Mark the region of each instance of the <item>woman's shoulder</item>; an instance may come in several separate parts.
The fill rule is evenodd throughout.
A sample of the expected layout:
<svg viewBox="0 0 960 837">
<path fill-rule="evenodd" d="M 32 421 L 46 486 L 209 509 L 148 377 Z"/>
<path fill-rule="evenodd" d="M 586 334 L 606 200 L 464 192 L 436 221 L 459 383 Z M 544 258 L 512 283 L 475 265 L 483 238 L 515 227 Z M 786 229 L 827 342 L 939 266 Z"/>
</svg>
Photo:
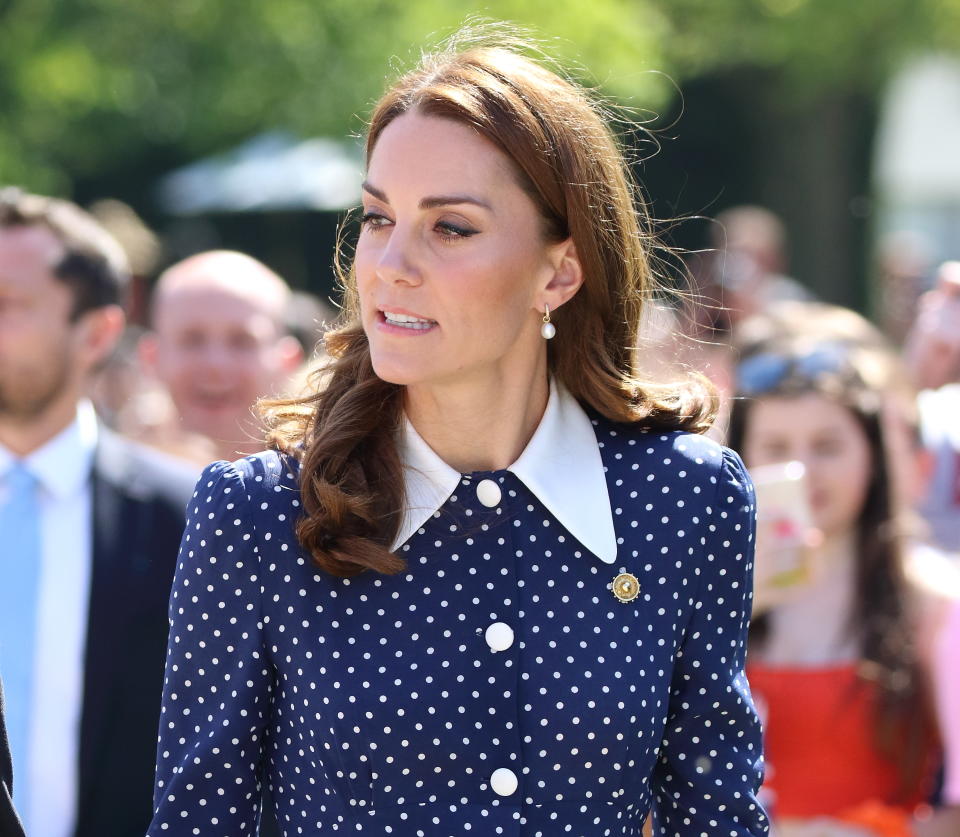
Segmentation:
<svg viewBox="0 0 960 837">
<path fill-rule="evenodd" d="M 187 508 L 187 521 L 181 551 L 185 561 L 196 560 L 214 550 L 239 551 L 237 555 L 247 555 L 246 543 L 251 542 L 261 547 L 268 542 L 282 550 L 289 549 L 293 531 L 292 523 L 298 516 L 300 497 L 297 485 L 298 470 L 295 461 L 275 451 L 267 451 L 229 462 L 222 460 L 211 463 L 204 470 L 197 482 L 193 496 Z"/>
<path fill-rule="evenodd" d="M 298 490 L 299 464 L 295 458 L 275 450 L 266 450 L 231 462 L 223 460 L 210 463 L 204 470 L 197 482 L 194 499 L 206 494 L 208 500 L 217 495 L 236 493 L 252 501 L 264 495 L 268 496 Z"/>
<path fill-rule="evenodd" d="M 749 485 L 749 478 L 738 453 L 707 436 L 679 430 L 652 429 L 641 422 L 631 423 L 616 422 L 596 414 L 590 414 L 602 453 L 609 468 L 626 468 L 633 471 L 642 469 L 658 471 L 665 479 L 674 476 L 679 478 L 715 482 L 725 473 L 727 478 Z"/>
</svg>

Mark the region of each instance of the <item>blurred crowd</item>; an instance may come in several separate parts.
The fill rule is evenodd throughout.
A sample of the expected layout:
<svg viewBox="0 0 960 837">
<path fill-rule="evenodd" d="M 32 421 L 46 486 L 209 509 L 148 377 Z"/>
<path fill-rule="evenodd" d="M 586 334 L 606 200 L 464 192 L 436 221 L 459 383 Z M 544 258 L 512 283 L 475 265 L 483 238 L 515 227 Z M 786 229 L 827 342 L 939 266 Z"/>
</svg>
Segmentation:
<svg viewBox="0 0 960 837">
<path fill-rule="evenodd" d="M 735 207 L 717 216 L 712 250 L 688 268 L 693 286 L 680 304 L 652 294 L 637 350 L 637 367 L 652 381 L 702 373 L 717 389 L 720 407 L 714 434 L 740 453 L 755 479 L 758 512 L 755 604 L 747 673 L 765 728 L 766 778 L 763 793 L 779 835 L 960 835 L 960 421 L 960 261 L 886 287 L 879 327 L 853 311 L 820 301 L 788 273 L 787 232 L 777 217 L 761 207 Z M 262 448 L 256 401 L 301 392 L 323 363 L 323 330 L 337 313 L 249 255 L 231 251 L 200 252 L 170 266 L 157 239 L 124 206 L 109 202 L 84 211 L 72 204 L 8 188 L 0 191 L 0 549 L 34 550 L 39 570 L 29 577 L 0 563 L 0 611 L 6 720 L 15 768 L 14 800 L 31 834 L 44 837 L 143 834 L 149 821 L 169 588 L 187 500 L 202 466 L 215 459 L 234 459 Z M 884 255 L 889 276 L 900 269 L 893 252 Z"/>
<path fill-rule="evenodd" d="M 818 300 L 786 273 L 786 231 L 775 215 L 760 207 L 736 207 L 717 217 L 715 248 L 697 264 L 698 294 L 692 307 L 662 305 L 639 343 L 647 375 L 698 371 L 710 378 L 721 394 L 716 436 L 741 454 L 756 484 L 758 513 L 754 603 L 747 672 L 763 723 L 766 769 L 763 797 L 779 835 L 837 837 L 960 834 L 960 424 L 955 420 L 960 394 L 960 262 L 948 262 L 922 277 L 911 263 L 910 282 L 899 281 L 889 252 L 885 254 L 887 288 L 881 295 L 881 328 L 854 311 Z"/>
</svg>

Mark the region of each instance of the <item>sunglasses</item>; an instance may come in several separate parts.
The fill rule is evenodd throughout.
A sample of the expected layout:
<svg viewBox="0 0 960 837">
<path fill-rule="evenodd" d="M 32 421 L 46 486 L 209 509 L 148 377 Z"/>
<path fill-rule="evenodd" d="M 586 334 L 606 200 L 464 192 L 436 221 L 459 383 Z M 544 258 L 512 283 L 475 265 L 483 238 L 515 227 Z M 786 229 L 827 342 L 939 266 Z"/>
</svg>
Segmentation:
<svg viewBox="0 0 960 837">
<path fill-rule="evenodd" d="M 736 372 L 736 385 L 738 394 L 745 396 L 755 396 L 774 391 L 788 383 L 797 385 L 810 384 L 827 377 L 858 380 L 859 376 L 851 362 L 849 346 L 833 343 L 825 343 L 803 353 L 762 352 L 749 356 L 738 365 Z"/>
</svg>

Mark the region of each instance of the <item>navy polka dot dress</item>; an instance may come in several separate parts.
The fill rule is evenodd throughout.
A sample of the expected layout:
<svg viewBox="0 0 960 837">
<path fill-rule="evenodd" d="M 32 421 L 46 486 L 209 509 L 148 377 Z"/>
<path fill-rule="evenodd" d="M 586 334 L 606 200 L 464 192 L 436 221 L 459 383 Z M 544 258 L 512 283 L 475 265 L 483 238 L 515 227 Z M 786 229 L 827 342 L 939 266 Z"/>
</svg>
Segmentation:
<svg viewBox="0 0 960 837">
<path fill-rule="evenodd" d="M 255 835 L 262 782 L 269 786 L 284 835 L 396 835 L 400 837 L 610 835 L 635 837 L 652 807 L 655 835 L 754 835 L 767 833 L 767 820 L 755 796 L 762 772 L 760 729 L 742 670 L 751 593 L 753 490 L 737 455 L 698 435 L 649 433 L 595 418 L 591 427 L 608 491 L 616 554 L 608 564 L 586 549 L 512 470 L 456 475 L 452 493 L 399 548 L 408 569 L 398 576 L 332 577 L 317 570 L 299 548 L 292 529 L 299 512 L 297 462 L 273 452 L 207 468 L 191 504 L 170 605 L 171 627 L 160 731 L 153 835 Z"/>
</svg>

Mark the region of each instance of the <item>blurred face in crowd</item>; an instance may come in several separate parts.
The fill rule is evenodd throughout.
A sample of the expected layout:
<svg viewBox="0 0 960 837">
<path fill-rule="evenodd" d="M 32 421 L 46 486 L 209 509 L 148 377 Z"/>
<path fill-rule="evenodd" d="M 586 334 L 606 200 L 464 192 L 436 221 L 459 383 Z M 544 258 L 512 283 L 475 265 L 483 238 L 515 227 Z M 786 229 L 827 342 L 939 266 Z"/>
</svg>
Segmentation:
<svg viewBox="0 0 960 837">
<path fill-rule="evenodd" d="M 248 445 L 254 422 L 251 411 L 258 398 L 278 394 L 302 358 L 297 340 L 283 333 L 281 322 L 289 290 L 282 281 L 259 262 L 237 253 L 217 252 L 193 257 L 167 271 L 158 283 L 153 308 L 154 333 L 143 339 L 141 355 L 168 389 L 185 429 L 221 442 Z"/>
<path fill-rule="evenodd" d="M 73 318 L 74 294 L 68 286 L 53 275 L 53 270 L 63 257 L 63 246 L 49 229 L 39 226 L 0 227 L 0 424 L 4 425 L 4 443 L 16 445 L 5 433 L 16 426 L 35 430 L 38 424 L 49 424 L 50 433 L 59 431 L 72 420 L 89 372 L 112 348 L 123 323 L 122 312 L 115 306 L 96 309 Z"/>
<path fill-rule="evenodd" d="M 507 157 L 477 132 L 457 122 L 411 111 L 393 120 L 381 133 L 372 152 L 363 198 L 364 221 L 356 252 L 355 266 L 363 324 L 377 376 L 403 385 L 461 383 L 492 374 L 500 378 L 546 357 L 540 330 L 542 306 L 559 307 L 579 286 L 579 273 L 567 258 L 572 251 L 570 242 L 546 243 L 537 207 L 518 184 Z"/>
<path fill-rule="evenodd" d="M 827 536 L 844 534 L 853 529 L 863 509 L 872 472 L 871 450 L 868 440 L 853 414 L 845 407 L 819 394 L 810 393 L 791 397 L 770 396 L 760 398 L 749 407 L 742 453 L 748 468 L 795 460 L 802 462 L 806 469 L 808 493 L 814 524 Z"/>
</svg>

